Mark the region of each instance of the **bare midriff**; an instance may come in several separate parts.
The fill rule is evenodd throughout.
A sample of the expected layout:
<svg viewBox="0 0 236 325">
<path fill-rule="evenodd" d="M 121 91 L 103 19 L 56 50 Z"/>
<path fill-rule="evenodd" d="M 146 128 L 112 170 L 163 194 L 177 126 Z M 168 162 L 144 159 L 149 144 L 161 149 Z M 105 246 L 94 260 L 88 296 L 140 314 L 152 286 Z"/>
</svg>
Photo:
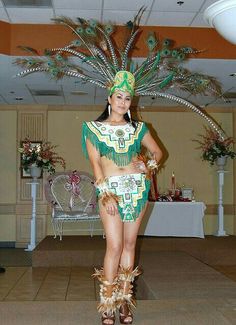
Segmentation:
<svg viewBox="0 0 236 325">
<path fill-rule="evenodd" d="M 139 173 L 139 172 L 133 163 L 133 162 L 138 160 L 137 156 L 132 158 L 131 162 L 128 165 L 124 166 L 117 166 L 113 161 L 109 159 L 104 156 L 101 157 L 101 162 L 102 168 L 104 175 L 104 177 L 117 176 L 128 174 L 132 174 Z"/>
</svg>

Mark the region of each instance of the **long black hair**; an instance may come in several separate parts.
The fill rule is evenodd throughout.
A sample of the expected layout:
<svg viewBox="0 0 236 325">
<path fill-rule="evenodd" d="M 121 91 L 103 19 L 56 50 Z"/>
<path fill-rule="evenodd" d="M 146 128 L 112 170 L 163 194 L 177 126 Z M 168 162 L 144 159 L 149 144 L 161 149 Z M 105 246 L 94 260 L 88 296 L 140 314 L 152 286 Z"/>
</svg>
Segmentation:
<svg viewBox="0 0 236 325">
<path fill-rule="evenodd" d="M 96 120 L 97 121 L 101 122 L 105 121 L 109 116 L 109 112 L 108 109 L 109 103 L 107 103 L 105 109 L 102 113 Z M 136 130 L 138 123 L 139 122 L 135 120 L 131 120 L 128 115 L 128 113 L 125 113 L 124 116 L 125 121 L 132 124 L 132 125 L 135 129 Z"/>
</svg>

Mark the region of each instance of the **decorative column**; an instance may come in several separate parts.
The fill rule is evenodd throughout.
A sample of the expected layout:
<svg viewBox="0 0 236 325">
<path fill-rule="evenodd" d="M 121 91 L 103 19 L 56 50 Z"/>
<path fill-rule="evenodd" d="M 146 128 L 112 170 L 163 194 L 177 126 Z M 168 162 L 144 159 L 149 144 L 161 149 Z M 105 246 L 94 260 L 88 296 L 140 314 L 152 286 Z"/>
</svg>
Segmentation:
<svg viewBox="0 0 236 325">
<path fill-rule="evenodd" d="M 229 172 L 224 170 L 224 165 L 225 167 L 227 157 L 225 156 L 223 157 L 219 157 L 217 162 L 216 163 L 219 169 L 217 170 L 218 176 L 218 229 L 216 233 L 215 232 L 215 236 L 227 236 L 227 235 L 224 229 L 224 214 L 223 199 L 223 195 L 224 177 L 225 173 Z"/>
<path fill-rule="evenodd" d="M 17 143 L 19 144 L 27 137 L 36 142 L 40 142 L 47 138 L 47 129 L 48 105 L 35 105 L 26 108 L 22 105 L 17 107 Z M 18 163 L 19 171 L 17 175 L 17 186 L 18 190 L 16 194 L 17 195 L 16 216 L 16 247 L 20 248 L 24 247 L 27 248 L 30 241 L 30 228 L 26 227 L 26 223 L 30 224 L 31 212 L 29 213 L 32 209 L 31 187 L 28 183 L 32 181 L 32 179 L 21 177 L 20 164 L 20 155 L 18 155 Z M 37 206 L 40 202 L 40 211 L 37 207 L 37 240 L 42 240 L 46 235 L 47 204 L 47 203 L 44 197 L 43 184 L 42 180 L 38 180 L 39 184 L 37 187 Z"/>
<path fill-rule="evenodd" d="M 33 178 L 32 182 L 28 183 L 25 183 L 31 186 L 32 209 L 32 213 L 30 227 L 30 243 L 27 248 L 26 251 L 33 251 L 36 246 L 36 233 L 37 235 L 36 226 L 36 205 L 37 189 L 37 185 L 39 185 L 39 182 L 37 182 L 37 178 L 40 177 L 41 173 L 42 173 L 42 169 L 35 166 L 34 166 L 30 168 L 31 175 Z"/>
</svg>

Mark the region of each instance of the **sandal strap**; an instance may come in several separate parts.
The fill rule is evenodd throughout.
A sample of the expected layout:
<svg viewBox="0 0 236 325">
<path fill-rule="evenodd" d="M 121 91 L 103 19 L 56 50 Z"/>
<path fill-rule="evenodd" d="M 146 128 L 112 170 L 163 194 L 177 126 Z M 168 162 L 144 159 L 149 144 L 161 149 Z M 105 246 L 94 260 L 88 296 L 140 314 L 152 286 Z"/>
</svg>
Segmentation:
<svg viewBox="0 0 236 325">
<path fill-rule="evenodd" d="M 133 315 L 128 304 L 126 303 L 125 303 L 121 305 L 119 309 L 119 313 L 120 323 L 123 324 L 132 324 L 133 320 Z"/>
<path fill-rule="evenodd" d="M 110 315 L 109 315 L 105 312 L 102 313 L 101 321 L 102 319 L 102 324 L 105 325 L 114 325 L 115 323 L 115 317 L 114 313 Z M 104 321 L 109 320 L 110 322 L 108 323 Z M 112 320 L 112 324 L 111 322 Z"/>
<path fill-rule="evenodd" d="M 119 310 L 120 314 L 125 315 L 132 314 L 131 311 L 131 310 L 128 304 L 127 303 L 123 303 L 120 307 Z"/>
</svg>

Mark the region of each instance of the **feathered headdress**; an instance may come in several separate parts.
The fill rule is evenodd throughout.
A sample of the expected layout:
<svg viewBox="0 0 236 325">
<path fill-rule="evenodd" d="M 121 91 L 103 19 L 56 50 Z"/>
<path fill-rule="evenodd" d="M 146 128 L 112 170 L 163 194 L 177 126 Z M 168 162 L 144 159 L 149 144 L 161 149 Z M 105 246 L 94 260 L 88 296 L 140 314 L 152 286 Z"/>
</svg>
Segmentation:
<svg viewBox="0 0 236 325">
<path fill-rule="evenodd" d="M 49 50 L 45 50 L 45 57 L 40 57 L 34 56 L 29 58 L 17 59 L 15 63 L 27 69 L 17 74 L 21 77 L 36 72 L 44 72 L 48 74 L 53 78 L 60 79 L 66 76 L 77 78 L 85 82 L 91 83 L 99 87 L 108 89 L 110 94 L 117 88 L 117 77 L 122 78 L 120 84 L 126 84 L 126 89 L 133 95 L 159 97 L 168 99 L 176 103 L 184 105 L 205 119 L 213 129 L 215 129 L 223 139 L 222 131 L 206 113 L 205 113 L 190 102 L 182 98 L 165 92 L 170 86 L 174 86 L 181 90 L 187 91 L 192 94 L 199 94 L 213 93 L 219 96 L 221 87 L 214 78 L 198 73 L 192 73 L 188 70 L 183 68 L 181 64 L 190 54 L 194 54 L 200 52 L 190 47 L 182 47 L 174 48 L 172 41 L 166 39 L 160 45 L 154 32 L 149 34 L 146 40 L 146 44 L 149 50 L 147 58 L 138 66 L 134 62 L 129 56 L 130 51 L 134 48 L 139 32 L 139 23 L 145 8 L 142 7 L 138 12 L 133 21 L 129 21 L 126 25 L 128 36 L 123 49 L 118 49 L 111 35 L 114 31 L 114 26 L 107 24 L 101 24 L 94 20 L 86 20 L 78 17 L 76 22 L 66 17 L 60 17 L 53 20 L 57 23 L 62 24 L 71 29 L 76 38 L 69 44 L 62 48 L 54 48 Z M 33 48 L 21 47 L 34 55 L 37 53 Z M 80 59 L 78 64 L 72 63 L 71 56 Z M 127 81 L 131 74 L 135 80 L 130 85 Z M 90 67 L 86 70 L 84 66 Z"/>
</svg>

